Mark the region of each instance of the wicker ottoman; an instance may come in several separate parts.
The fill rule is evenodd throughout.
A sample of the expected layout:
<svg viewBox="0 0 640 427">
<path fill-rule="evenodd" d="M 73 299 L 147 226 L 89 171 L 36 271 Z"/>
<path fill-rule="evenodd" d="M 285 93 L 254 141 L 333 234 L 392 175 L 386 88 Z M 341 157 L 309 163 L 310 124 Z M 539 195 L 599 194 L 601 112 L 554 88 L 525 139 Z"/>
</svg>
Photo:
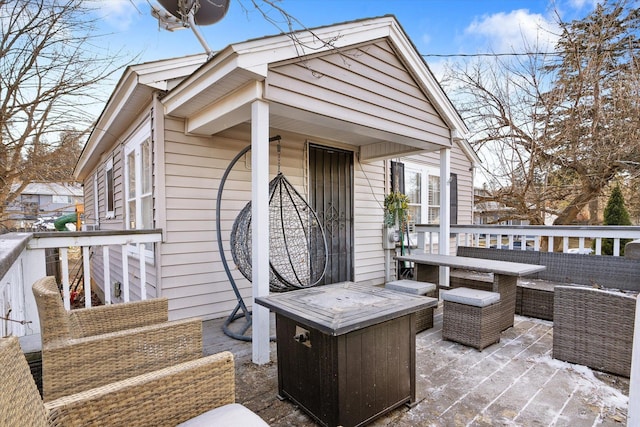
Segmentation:
<svg viewBox="0 0 640 427">
<path fill-rule="evenodd" d="M 520 279 L 517 286 L 516 303 L 516 314 L 547 320 L 553 320 L 554 302 L 554 288 L 557 283 L 538 280 L 524 280 Z"/>
<path fill-rule="evenodd" d="M 444 302 L 442 335 L 443 339 L 457 342 L 481 350 L 490 345 L 499 342 L 501 329 L 500 320 L 500 293 L 471 289 L 462 287 L 447 291 L 443 291 L 441 295 Z"/>
<path fill-rule="evenodd" d="M 398 280 L 386 283 L 385 288 L 396 291 L 417 295 L 421 295 L 434 298 L 437 298 L 437 289 L 436 285 L 432 283 L 409 280 Z M 420 332 L 433 327 L 433 318 L 434 308 L 432 307 L 421 310 L 416 313 L 416 332 Z"/>
</svg>

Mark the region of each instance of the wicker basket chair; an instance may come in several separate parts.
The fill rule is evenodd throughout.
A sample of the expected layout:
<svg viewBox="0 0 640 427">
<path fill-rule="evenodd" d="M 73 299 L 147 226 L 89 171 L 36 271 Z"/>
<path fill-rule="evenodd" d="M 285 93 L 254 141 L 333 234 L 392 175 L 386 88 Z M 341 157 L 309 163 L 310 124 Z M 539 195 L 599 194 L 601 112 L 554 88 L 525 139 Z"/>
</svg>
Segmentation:
<svg viewBox="0 0 640 427">
<path fill-rule="evenodd" d="M 192 319 L 168 322 L 168 302 L 164 298 L 67 311 L 64 306 L 54 277 L 45 277 L 35 282 L 32 287 L 38 311 L 41 329 L 43 397 L 45 401 L 101 386 L 116 381 L 202 357 L 202 323 L 200 319 Z"/>
<path fill-rule="evenodd" d="M 16 427 L 71 426 L 175 426 L 181 423 L 205 423 L 201 425 L 250 426 L 268 426 L 258 416 L 242 406 L 234 403 L 235 395 L 234 361 L 232 353 L 224 352 L 177 365 L 43 403 L 16 337 L 0 338 L 0 377 L 4 383 L 0 393 L 0 425 Z"/>
</svg>

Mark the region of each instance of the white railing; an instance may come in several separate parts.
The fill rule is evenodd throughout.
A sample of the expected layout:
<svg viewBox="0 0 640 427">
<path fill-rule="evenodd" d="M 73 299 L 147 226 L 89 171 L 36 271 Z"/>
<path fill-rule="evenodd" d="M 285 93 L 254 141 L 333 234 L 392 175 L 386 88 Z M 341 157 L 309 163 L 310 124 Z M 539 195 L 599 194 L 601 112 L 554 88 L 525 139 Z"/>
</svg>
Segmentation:
<svg viewBox="0 0 640 427">
<path fill-rule="evenodd" d="M 154 243 L 162 241 L 162 230 L 128 230 L 122 231 L 53 232 L 41 233 L 11 233 L 0 236 L 0 278 L 0 307 L 2 311 L 2 334 L 21 336 L 39 333 L 39 323 L 31 286 L 35 281 L 47 275 L 47 250 L 56 249 L 60 258 L 54 262 L 59 265 L 64 305 L 67 309 L 71 308 L 71 285 L 73 281 L 70 275 L 72 265 L 69 254 L 73 252 L 80 254 L 82 285 L 90 288 L 92 281 L 92 271 L 101 277 L 101 292 L 106 304 L 112 303 L 115 299 L 112 294 L 111 280 L 116 272 L 119 284 L 120 299 L 125 302 L 132 300 L 147 298 L 147 264 L 153 251 Z M 135 267 L 136 287 L 135 292 L 130 284 L 133 275 L 128 272 L 131 265 Z M 99 253 L 102 257 L 102 262 L 91 262 L 90 253 Z M 86 292 L 84 307 L 91 307 L 91 292 Z M 119 254 L 118 259 L 112 259 L 112 252 Z"/>
<path fill-rule="evenodd" d="M 21 283 L 21 279 L 23 275 L 23 267 L 25 256 L 25 249 L 30 235 L 25 233 L 13 233 L 0 236 L 0 333 L 0 337 L 9 336 L 23 336 L 27 334 L 30 322 L 27 318 L 25 311 L 24 296 L 24 286 L 13 286 L 17 283 Z"/>
<path fill-rule="evenodd" d="M 640 227 L 632 226 L 517 226 L 495 225 L 452 225 L 450 229 L 451 234 L 455 239 L 455 248 L 460 245 L 469 246 L 499 247 L 512 249 L 553 251 L 557 241 L 561 241 L 561 252 L 591 253 L 591 242 L 595 242 L 593 253 L 601 255 L 602 239 L 613 239 L 613 256 L 620 256 L 621 242 L 627 239 L 640 239 Z M 435 253 L 437 248 L 439 225 L 415 225 L 417 247 L 422 248 L 429 253 Z"/>
</svg>

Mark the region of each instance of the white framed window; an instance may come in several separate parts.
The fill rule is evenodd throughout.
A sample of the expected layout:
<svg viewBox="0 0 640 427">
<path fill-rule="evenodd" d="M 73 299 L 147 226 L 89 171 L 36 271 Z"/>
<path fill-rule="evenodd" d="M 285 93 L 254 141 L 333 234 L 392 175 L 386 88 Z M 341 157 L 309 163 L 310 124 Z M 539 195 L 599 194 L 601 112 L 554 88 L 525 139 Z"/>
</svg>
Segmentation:
<svg viewBox="0 0 640 427">
<path fill-rule="evenodd" d="M 105 164 L 105 218 L 115 218 L 114 195 L 114 184 L 113 163 L 113 159 L 109 158 Z M 97 192 L 96 195 L 97 198 Z"/>
<path fill-rule="evenodd" d="M 52 203 L 59 204 L 70 204 L 72 200 L 70 196 L 66 195 L 52 195 Z"/>
<path fill-rule="evenodd" d="M 149 123 L 134 133 L 125 146 L 124 154 L 125 198 L 125 217 L 127 229 L 153 229 L 152 165 L 152 159 L 151 140 Z"/>
<path fill-rule="evenodd" d="M 405 193 L 409 199 L 409 220 L 410 224 L 439 224 L 440 220 L 440 178 L 438 169 L 416 164 L 405 163 Z"/>
</svg>

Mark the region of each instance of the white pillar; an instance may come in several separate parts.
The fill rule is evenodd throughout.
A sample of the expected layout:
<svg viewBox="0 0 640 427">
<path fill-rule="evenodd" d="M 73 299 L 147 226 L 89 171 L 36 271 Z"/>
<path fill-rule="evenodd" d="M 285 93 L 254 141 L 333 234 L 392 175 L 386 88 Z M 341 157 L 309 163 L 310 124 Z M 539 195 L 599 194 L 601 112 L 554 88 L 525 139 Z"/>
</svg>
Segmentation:
<svg viewBox="0 0 640 427">
<path fill-rule="evenodd" d="M 451 173 L 450 164 L 450 148 L 440 148 L 440 210 L 439 221 L 440 225 L 439 229 L 438 252 L 440 254 L 449 255 L 450 220 L 450 177 Z M 440 285 L 449 286 L 449 267 L 440 267 Z"/>
<path fill-rule="evenodd" d="M 251 118 L 251 146 L 252 154 L 251 158 L 252 176 L 252 219 L 251 223 L 252 241 L 252 298 L 269 295 L 269 135 L 269 107 L 267 103 L 261 100 L 257 100 L 252 103 Z M 270 333 L 268 309 L 252 302 L 252 359 L 254 363 L 259 364 L 269 363 L 270 359 L 269 350 Z"/>
</svg>

